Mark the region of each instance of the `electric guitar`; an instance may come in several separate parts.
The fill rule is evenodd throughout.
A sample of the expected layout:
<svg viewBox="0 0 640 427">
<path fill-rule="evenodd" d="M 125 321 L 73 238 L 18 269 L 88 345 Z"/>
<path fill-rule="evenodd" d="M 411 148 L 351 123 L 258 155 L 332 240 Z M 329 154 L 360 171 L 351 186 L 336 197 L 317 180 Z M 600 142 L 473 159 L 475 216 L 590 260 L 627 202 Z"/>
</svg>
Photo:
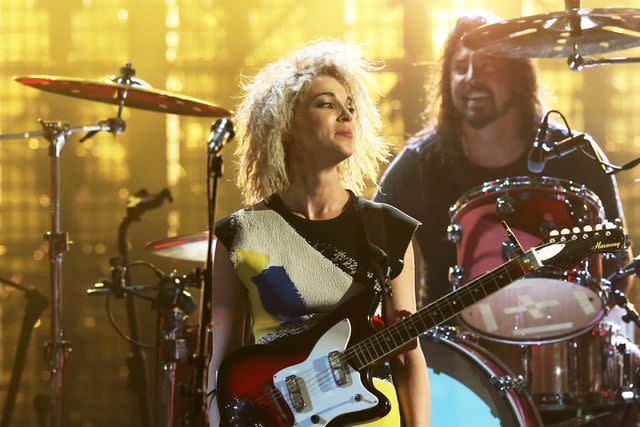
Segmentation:
<svg viewBox="0 0 640 427">
<path fill-rule="evenodd" d="M 584 258 L 595 253 L 615 252 L 625 247 L 625 233 L 612 223 L 572 230 L 552 231 L 542 244 L 525 252 L 387 328 L 376 331 L 372 324 L 374 310 L 380 302 L 380 298 L 372 291 L 368 296 L 358 295 L 346 301 L 311 330 L 299 335 L 282 338 L 268 344 L 245 347 L 227 356 L 220 365 L 217 380 L 217 401 L 220 409 L 222 426 L 237 427 L 343 426 L 363 423 L 385 416 L 390 410 L 389 400 L 372 385 L 371 371 L 374 364 L 390 356 L 425 332 L 455 316 L 465 309 L 519 278 L 542 267 L 571 268 Z M 363 298 L 371 297 L 371 304 L 362 304 Z"/>
</svg>

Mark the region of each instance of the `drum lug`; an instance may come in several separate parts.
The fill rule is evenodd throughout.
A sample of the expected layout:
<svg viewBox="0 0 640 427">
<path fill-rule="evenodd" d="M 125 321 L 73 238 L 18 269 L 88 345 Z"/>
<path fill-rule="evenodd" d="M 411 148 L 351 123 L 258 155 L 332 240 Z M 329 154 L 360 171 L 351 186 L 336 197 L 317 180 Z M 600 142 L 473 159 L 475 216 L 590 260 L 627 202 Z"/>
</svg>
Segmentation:
<svg viewBox="0 0 640 427">
<path fill-rule="evenodd" d="M 455 327 L 447 325 L 441 325 L 433 328 L 429 330 L 426 334 L 432 338 L 434 342 L 438 342 L 443 339 L 450 340 L 454 338 L 457 334 L 457 331 Z"/>
<path fill-rule="evenodd" d="M 588 206 L 584 203 L 575 203 L 570 200 L 565 201 L 569 209 L 571 217 L 576 221 L 578 225 L 582 226 L 590 223 L 589 218 L 589 213 Z"/>
<path fill-rule="evenodd" d="M 502 242 L 502 257 L 504 261 L 508 261 L 514 258 L 520 254 L 519 248 L 511 241 L 507 240 L 507 241 Z"/>
<path fill-rule="evenodd" d="M 555 230 L 557 228 L 555 223 L 552 221 L 548 220 L 544 220 L 539 226 L 539 232 L 541 237 L 547 237 L 551 231 Z"/>
<path fill-rule="evenodd" d="M 514 390 L 520 394 L 527 386 L 527 379 L 522 375 L 518 375 L 514 377 L 510 375 L 503 376 L 495 376 L 491 378 L 491 382 L 495 385 L 499 392 L 505 395 L 512 390 Z"/>
<path fill-rule="evenodd" d="M 463 277 L 463 269 L 462 267 L 458 265 L 454 265 L 454 266 L 449 268 L 449 270 L 448 274 L 450 283 L 452 284 L 453 290 L 457 289 L 460 285 L 462 281 Z"/>
<path fill-rule="evenodd" d="M 507 194 L 501 196 L 496 199 L 496 211 L 499 217 L 504 220 L 510 218 L 516 211 L 516 201 L 511 195 Z"/>
<path fill-rule="evenodd" d="M 452 224 L 447 227 L 447 237 L 448 241 L 454 244 L 456 244 L 461 240 L 462 234 L 462 226 L 458 224 Z"/>
</svg>

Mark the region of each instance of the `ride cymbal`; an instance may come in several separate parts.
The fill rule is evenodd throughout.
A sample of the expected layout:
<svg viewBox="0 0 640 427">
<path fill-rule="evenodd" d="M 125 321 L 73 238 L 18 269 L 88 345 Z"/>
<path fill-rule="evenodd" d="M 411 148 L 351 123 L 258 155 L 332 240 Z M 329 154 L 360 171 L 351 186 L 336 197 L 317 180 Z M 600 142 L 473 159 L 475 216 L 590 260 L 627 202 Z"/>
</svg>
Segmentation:
<svg viewBox="0 0 640 427">
<path fill-rule="evenodd" d="M 41 90 L 68 96 L 117 105 L 124 99 L 124 106 L 152 111 L 183 115 L 211 117 L 233 117 L 233 112 L 203 100 L 152 88 L 149 84 L 138 78 L 131 79 L 131 84 L 118 83 L 117 76 L 106 77 L 100 80 L 89 80 L 77 78 L 43 75 L 28 75 L 13 78 L 20 83 Z"/>
<path fill-rule="evenodd" d="M 507 20 L 492 24 L 486 24 L 465 35 L 462 40 L 463 45 L 472 50 L 491 55 L 524 58 L 555 58 L 568 57 L 577 52 L 583 55 L 601 54 L 640 46 L 640 9 L 623 8 L 578 9 L 542 14 Z"/>
</svg>

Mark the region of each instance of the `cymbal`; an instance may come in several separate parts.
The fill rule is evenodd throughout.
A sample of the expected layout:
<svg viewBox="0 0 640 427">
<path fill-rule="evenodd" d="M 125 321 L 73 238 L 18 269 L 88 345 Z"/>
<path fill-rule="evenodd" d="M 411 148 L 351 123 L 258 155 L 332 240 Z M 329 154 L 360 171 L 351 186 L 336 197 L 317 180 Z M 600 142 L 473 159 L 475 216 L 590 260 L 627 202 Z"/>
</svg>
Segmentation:
<svg viewBox="0 0 640 427">
<path fill-rule="evenodd" d="M 145 248 L 155 255 L 165 257 L 181 260 L 202 262 L 206 262 L 208 239 L 208 231 L 196 233 L 187 234 L 169 238 L 153 241 L 146 244 Z M 215 250 L 215 236 L 212 250 Z"/>
<path fill-rule="evenodd" d="M 580 9 L 541 14 L 502 21 L 497 23 L 484 25 L 464 36 L 462 42 L 464 46 L 472 50 L 491 55 L 524 58 L 567 58 L 577 52 L 583 55 L 601 54 L 640 46 L 640 9 L 620 8 Z M 572 21 L 574 30 L 572 34 Z"/>
<path fill-rule="evenodd" d="M 228 117 L 233 116 L 233 112 L 203 100 L 152 88 L 149 84 L 138 78 L 131 79 L 133 84 L 126 84 L 118 83 L 116 75 L 97 80 L 87 80 L 78 78 L 44 75 L 28 75 L 13 78 L 17 82 L 41 90 L 78 98 L 112 104 L 119 104 L 119 91 L 127 91 L 124 105 L 128 107 L 173 114 L 210 117 Z"/>
</svg>

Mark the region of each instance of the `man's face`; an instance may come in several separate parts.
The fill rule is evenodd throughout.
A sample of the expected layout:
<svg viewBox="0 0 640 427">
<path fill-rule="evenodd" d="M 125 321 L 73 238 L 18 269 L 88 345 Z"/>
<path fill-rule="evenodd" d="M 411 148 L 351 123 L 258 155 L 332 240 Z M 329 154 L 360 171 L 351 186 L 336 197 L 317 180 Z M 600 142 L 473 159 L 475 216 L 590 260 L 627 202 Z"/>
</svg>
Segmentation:
<svg viewBox="0 0 640 427">
<path fill-rule="evenodd" d="M 453 104 L 465 122 L 475 129 L 480 129 L 493 122 L 512 108 L 515 95 L 512 89 L 512 82 L 511 71 L 505 58 L 493 57 L 473 52 L 460 45 L 452 57 L 450 73 Z"/>
</svg>

